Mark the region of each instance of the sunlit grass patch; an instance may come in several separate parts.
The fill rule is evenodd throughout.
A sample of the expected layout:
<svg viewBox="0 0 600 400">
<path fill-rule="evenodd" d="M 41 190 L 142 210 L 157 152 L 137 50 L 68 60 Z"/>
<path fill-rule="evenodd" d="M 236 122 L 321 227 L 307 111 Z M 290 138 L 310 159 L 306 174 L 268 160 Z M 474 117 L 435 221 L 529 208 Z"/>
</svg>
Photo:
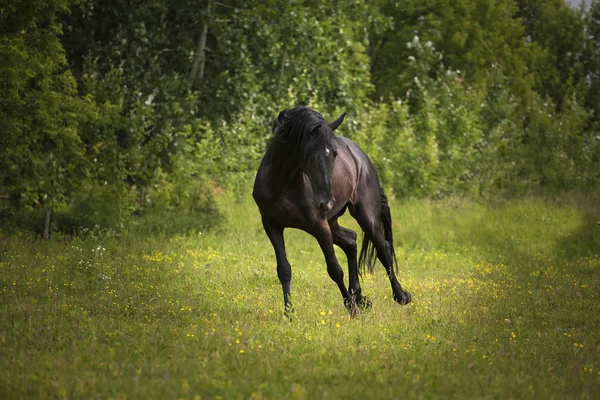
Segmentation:
<svg viewBox="0 0 600 400">
<path fill-rule="evenodd" d="M 2 244 L 0 263 L 0 341 L 2 351 L 0 397 L 87 398 L 91 397 L 210 398 L 337 398 L 454 397 L 591 397 L 600 390 L 599 268 L 598 236 L 586 222 L 587 215 L 565 203 L 524 200 L 488 206 L 455 199 L 438 202 L 414 201 L 392 206 L 400 283 L 413 294 L 413 303 L 402 307 L 392 301 L 389 283 L 382 267 L 362 278 L 363 291 L 373 302 L 372 308 L 351 319 L 327 270 L 315 239 L 299 231 L 286 231 L 286 245 L 293 271 L 294 319 L 284 318 L 281 287 L 276 275 L 274 256 L 252 202 L 232 203 L 224 196 L 222 207 L 227 222 L 219 232 L 169 238 L 129 238 L 121 241 L 96 235 L 64 242 L 31 242 L 9 239 Z M 356 228 L 350 218 L 341 223 Z M 337 252 L 341 263 L 345 265 L 343 252 Z"/>
</svg>

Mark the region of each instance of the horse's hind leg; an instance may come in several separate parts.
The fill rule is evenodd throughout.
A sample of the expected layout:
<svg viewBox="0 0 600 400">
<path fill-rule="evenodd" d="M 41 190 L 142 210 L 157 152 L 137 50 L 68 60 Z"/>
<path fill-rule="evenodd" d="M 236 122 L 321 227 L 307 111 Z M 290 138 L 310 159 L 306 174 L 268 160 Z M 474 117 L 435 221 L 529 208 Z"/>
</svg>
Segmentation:
<svg viewBox="0 0 600 400">
<path fill-rule="evenodd" d="M 283 234 L 283 227 L 274 221 L 263 216 L 262 220 L 264 229 L 272 244 L 275 252 L 277 264 L 277 273 L 283 289 L 285 313 L 288 317 L 293 310 L 290 290 L 292 273 L 291 272 L 291 266 L 287 259 Z"/>
<path fill-rule="evenodd" d="M 403 290 L 395 274 L 394 265 L 390 244 L 384 239 L 383 231 L 381 231 L 381 235 L 373 242 L 376 248 L 378 258 L 385 268 L 389 278 L 392 289 L 394 301 L 402 305 L 408 304 L 411 300 L 411 294 L 408 292 Z"/>
<path fill-rule="evenodd" d="M 349 284 L 348 289 L 353 301 L 357 306 L 361 307 L 365 305 L 365 296 L 363 298 L 358 275 L 356 234 L 353 230 L 340 226 L 337 221 L 330 223 L 331 232 L 334 244 L 340 247 L 346 255 L 348 262 Z"/>
<path fill-rule="evenodd" d="M 368 213 L 361 207 L 357 207 L 354 215 L 357 221 L 363 230 L 364 234 L 368 237 L 375 247 L 378 258 L 386 270 L 391 286 L 394 300 L 401 305 L 408 304 L 411 300 L 411 294 L 403 290 L 395 274 L 394 267 L 394 260 L 392 254 L 392 248 L 393 244 L 389 243 L 385 240 L 385 236 L 379 212 Z"/>
</svg>

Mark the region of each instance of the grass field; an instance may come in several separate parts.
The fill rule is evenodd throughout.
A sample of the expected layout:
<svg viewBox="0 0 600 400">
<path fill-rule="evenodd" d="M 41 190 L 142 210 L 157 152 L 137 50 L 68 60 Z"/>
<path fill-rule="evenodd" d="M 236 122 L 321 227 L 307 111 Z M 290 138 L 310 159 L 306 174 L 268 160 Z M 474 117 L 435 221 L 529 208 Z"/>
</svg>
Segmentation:
<svg viewBox="0 0 600 400">
<path fill-rule="evenodd" d="M 299 231 L 286 230 L 286 243 L 293 270 L 292 291 L 296 313 L 291 323 L 283 315 L 283 302 L 272 249 L 263 232 L 257 210 L 249 198 L 238 202 L 224 195 L 218 201 L 228 223 L 213 231 L 172 238 L 98 235 L 47 242 L 5 238 L 0 245 L 0 398 L 117 398 L 224 398 L 307 398 L 598 398 L 600 391 L 600 207 L 596 201 L 573 195 L 559 200 L 525 199 L 490 204 L 461 200 L 393 202 L 392 206 L 400 282 L 413 294 L 413 302 L 406 307 L 395 304 L 382 266 L 363 278 L 363 291 L 373 302 L 373 308 L 351 319 L 334 284 L 329 277 L 315 239 Z M 341 225 L 357 228 L 349 216 Z M 341 250 L 338 259 L 346 266 Z"/>
</svg>

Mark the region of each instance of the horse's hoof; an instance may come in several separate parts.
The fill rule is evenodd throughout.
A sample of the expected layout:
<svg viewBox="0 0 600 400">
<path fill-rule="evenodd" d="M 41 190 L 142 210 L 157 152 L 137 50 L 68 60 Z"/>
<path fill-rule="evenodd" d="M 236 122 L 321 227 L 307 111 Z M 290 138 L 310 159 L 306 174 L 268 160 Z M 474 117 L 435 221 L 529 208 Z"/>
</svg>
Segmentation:
<svg viewBox="0 0 600 400">
<path fill-rule="evenodd" d="M 286 307 L 284 311 L 284 315 L 286 319 L 290 322 L 292 322 L 293 321 L 295 316 L 295 312 L 293 308 L 288 308 Z"/>
<path fill-rule="evenodd" d="M 367 297 L 362 297 L 364 298 L 359 302 L 359 307 L 363 310 L 370 310 L 372 307 L 372 301 L 366 298 Z"/>
<path fill-rule="evenodd" d="M 345 302 L 345 306 L 349 310 L 351 317 L 355 317 L 362 311 L 369 310 L 372 306 L 372 301 L 363 296 L 357 298 L 353 298 L 351 302 Z"/>
<path fill-rule="evenodd" d="M 412 298 L 412 295 L 409 293 L 411 292 L 403 291 L 399 297 L 394 294 L 394 299 L 397 303 L 401 305 L 405 305 L 411 302 Z"/>
</svg>

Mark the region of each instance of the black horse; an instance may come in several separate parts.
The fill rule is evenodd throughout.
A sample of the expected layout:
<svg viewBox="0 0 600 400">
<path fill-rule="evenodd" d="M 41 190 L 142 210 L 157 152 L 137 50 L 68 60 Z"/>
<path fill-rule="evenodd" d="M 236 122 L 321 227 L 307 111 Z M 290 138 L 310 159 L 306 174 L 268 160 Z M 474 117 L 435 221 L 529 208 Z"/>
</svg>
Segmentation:
<svg viewBox="0 0 600 400">
<path fill-rule="evenodd" d="M 392 223 L 389 205 L 372 162 L 357 144 L 346 138 L 334 135 L 333 131 L 342 123 L 345 114 L 329 125 L 319 113 L 303 105 L 281 111 L 273 126 L 273 136 L 258 170 L 254 185 L 253 196 L 262 216 L 263 227 L 274 248 L 277 262 L 277 271 L 283 290 L 286 314 L 292 310 L 290 293 L 291 267 L 286 256 L 283 231 L 288 227 L 304 230 L 316 238 L 324 254 L 328 273 L 338 286 L 344 299 L 345 306 L 352 311 L 368 305 L 360 287 L 358 265 L 364 270 L 365 263 L 372 271 L 375 254 L 385 268 L 391 284 L 394 300 L 400 304 L 408 304 L 411 300 L 411 294 L 403 290 L 395 275 L 394 268 L 396 260 L 393 244 Z M 356 232 L 338 225 L 338 219 L 347 209 L 358 222 L 364 233 L 360 256 L 357 261 Z M 339 246 L 345 253 L 348 259 L 349 291 L 345 286 L 343 272 L 335 256 L 333 244 Z"/>
</svg>

